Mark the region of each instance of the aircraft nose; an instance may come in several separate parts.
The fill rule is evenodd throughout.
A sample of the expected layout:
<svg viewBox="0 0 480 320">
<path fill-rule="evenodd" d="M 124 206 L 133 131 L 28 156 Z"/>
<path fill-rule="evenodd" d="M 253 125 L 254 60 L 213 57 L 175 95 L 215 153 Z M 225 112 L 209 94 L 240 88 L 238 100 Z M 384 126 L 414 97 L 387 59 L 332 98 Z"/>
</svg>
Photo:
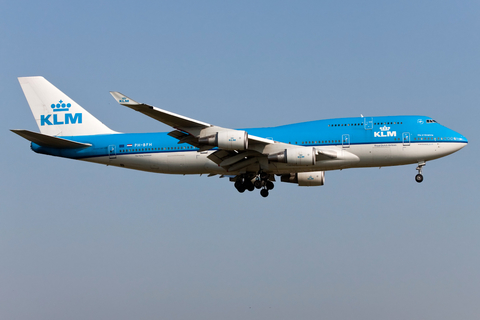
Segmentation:
<svg viewBox="0 0 480 320">
<path fill-rule="evenodd" d="M 466 144 L 468 143 L 468 139 L 462 135 L 458 133 L 456 133 L 456 137 L 455 137 L 457 141 L 464 142 Z"/>
<path fill-rule="evenodd" d="M 453 138 L 458 142 L 458 149 L 456 150 L 459 150 L 466 146 L 468 143 L 468 139 L 462 135 L 458 133 L 455 134 L 457 135 Z"/>
</svg>

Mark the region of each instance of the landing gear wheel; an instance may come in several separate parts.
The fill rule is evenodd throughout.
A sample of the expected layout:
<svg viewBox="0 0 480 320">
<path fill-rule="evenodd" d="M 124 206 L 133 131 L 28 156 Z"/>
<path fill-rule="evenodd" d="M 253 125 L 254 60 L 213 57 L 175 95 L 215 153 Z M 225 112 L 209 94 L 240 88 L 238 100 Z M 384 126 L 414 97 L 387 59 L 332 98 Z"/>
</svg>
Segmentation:
<svg viewBox="0 0 480 320">
<path fill-rule="evenodd" d="M 238 192 L 242 193 L 246 190 L 244 186 L 243 185 L 241 186 L 237 188 L 236 188 Z"/>
<path fill-rule="evenodd" d="M 424 165 L 425 167 L 426 163 L 425 161 L 422 161 L 418 163 L 418 165 L 416 169 L 418 172 L 418 173 L 415 177 L 415 181 L 419 183 L 421 183 L 423 180 L 422 170 Z"/>
<path fill-rule="evenodd" d="M 253 191 L 255 188 L 254 184 L 250 181 L 247 181 L 244 185 L 247 190 L 249 191 Z"/>
<path fill-rule="evenodd" d="M 262 197 L 266 197 L 270 194 L 269 193 L 267 189 L 262 189 L 260 192 L 260 193 Z"/>
<path fill-rule="evenodd" d="M 260 173 L 259 175 L 261 180 L 263 180 L 267 179 L 268 175 L 268 174 L 264 172 L 260 172 Z"/>
<path fill-rule="evenodd" d="M 236 180 L 234 184 L 235 188 L 239 189 L 243 184 L 243 181 L 241 180 Z"/>
<path fill-rule="evenodd" d="M 246 189 L 245 186 L 242 185 L 241 187 L 237 188 L 237 191 L 241 193 L 245 192 Z"/>
<path fill-rule="evenodd" d="M 237 180 L 234 185 L 238 192 L 243 193 L 245 190 L 246 189 L 244 185 L 242 180 Z"/>
<path fill-rule="evenodd" d="M 266 185 L 267 190 L 271 190 L 275 187 L 274 186 L 273 182 L 269 181 L 268 182 L 267 180 Z"/>
<path fill-rule="evenodd" d="M 255 188 L 260 189 L 262 186 L 262 181 L 260 180 L 255 180 L 254 184 Z"/>
<path fill-rule="evenodd" d="M 423 180 L 423 175 L 421 174 L 417 174 L 415 177 L 416 182 L 421 183 Z"/>
</svg>

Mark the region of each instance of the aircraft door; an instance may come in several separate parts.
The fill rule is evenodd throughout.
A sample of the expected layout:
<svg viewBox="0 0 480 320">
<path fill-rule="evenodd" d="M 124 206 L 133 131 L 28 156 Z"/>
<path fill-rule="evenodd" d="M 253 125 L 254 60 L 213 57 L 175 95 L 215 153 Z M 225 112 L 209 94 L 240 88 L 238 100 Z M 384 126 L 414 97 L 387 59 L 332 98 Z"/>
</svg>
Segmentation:
<svg viewBox="0 0 480 320">
<path fill-rule="evenodd" d="M 408 132 L 404 132 L 402 135 L 403 145 L 405 146 L 409 146 L 410 144 L 410 133 Z"/>
<path fill-rule="evenodd" d="M 367 130 L 372 130 L 373 128 L 373 118 L 371 117 L 367 117 L 363 118 L 364 120 L 364 129 Z"/>
<path fill-rule="evenodd" d="M 109 159 L 116 159 L 116 149 L 115 145 L 112 145 L 108 146 Z"/>
<path fill-rule="evenodd" d="M 349 134 L 343 134 L 342 137 L 342 144 L 343 148 L 349 148 L 350 146 L 350 139 Z"/>
</svg>

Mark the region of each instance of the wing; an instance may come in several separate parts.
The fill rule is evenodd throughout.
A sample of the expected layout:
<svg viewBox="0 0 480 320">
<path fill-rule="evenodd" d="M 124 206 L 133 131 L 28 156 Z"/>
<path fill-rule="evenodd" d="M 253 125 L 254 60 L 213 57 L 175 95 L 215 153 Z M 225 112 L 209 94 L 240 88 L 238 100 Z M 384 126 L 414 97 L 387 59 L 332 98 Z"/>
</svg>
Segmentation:
<svg viewBox="0 0 480 320">
<path fill-rule="evenodd" d="M 118 92 L 110 92 L 111 94 L 121 105 L 126 106 L 134 110 L 142 113 L 150 117 L 176 129 L 179 129 L 186 132 L 193 129 L 194 131 L 199 130 L 205 129 L 213 126 L 204 122 L 192 119 L 164 110 L 148 105 L 149 104 L 140 103 Z"/>
<path fill-rule="evenodd" d="M 179 137 L 184 140 L 180 142 L 182 143 L 186 142 L 195 146 L 206 144 L 199 142 L 199 139 L 208 137 L 220 132 L 240 131 L 221 127 L 193 119 L 142 103 L 140 103 L 126 96 L 119 92 L 111 91 L 111 94 L 119 104 L 125 106 L 142 113 L 171 127 L 179 131 L 188 135 L 189 137 L 182 135 L 179 133 L 171 133 L 170 135 L 176 138 Z M 248 140 L 249 144 L 269 144 L 274 141 L 267 139 L 250 135 L 248 135 Z"/>
</svg>

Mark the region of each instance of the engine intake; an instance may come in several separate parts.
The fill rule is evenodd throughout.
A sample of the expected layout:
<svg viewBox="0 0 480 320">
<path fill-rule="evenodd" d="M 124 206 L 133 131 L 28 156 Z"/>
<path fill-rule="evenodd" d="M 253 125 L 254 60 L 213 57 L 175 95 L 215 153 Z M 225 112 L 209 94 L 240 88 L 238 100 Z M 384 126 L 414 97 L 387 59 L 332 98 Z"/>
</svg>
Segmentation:
<svg viewBox="0 0 480 320">
<path fill-rule="evenodd" d="M 228 130 L 226 131 L 221 131 L 209 136 L 199 138 L 199 143 L 218 147 L 218 148 L 226 150 L 244 150 L 248 149 L 248 134 L 246 131 L 236 130 Z"/>
<path fill-rule="evenodd" d="M 325 181 L 325 171 L 317 171 L 315 172 L 304 172 L 285 174 L 281 175 L 281 181 L 289 183 L 296 183 L 300 186 L 320 186 L 324 185 Z"/>
</svg>

